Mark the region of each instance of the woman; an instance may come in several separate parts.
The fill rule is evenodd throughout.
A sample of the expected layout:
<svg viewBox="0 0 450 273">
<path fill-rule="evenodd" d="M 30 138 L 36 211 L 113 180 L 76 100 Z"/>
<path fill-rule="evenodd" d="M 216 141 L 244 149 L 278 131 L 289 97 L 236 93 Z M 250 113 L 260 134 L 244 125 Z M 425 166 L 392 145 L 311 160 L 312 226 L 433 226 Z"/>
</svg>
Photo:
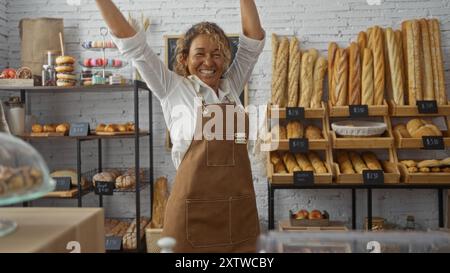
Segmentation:
<svg viewBox="0 0 450 273">
<path fill-rule="evenodd" d="M 231 55 L 229 43 L 222 29 L 213 23 L 205 22 L 194 25 L 177 44 L 175 72 L 171 72 L 150 48 L 142 31 L 136 31 L 126 20 L 110 0 L 97 0 L 97 4 L 113 35 L 113 39 L 123 55 L 133 60 L 143 79 L 161 103 L 165 120 L 173 143 L 172 156 L 177 172 L 173 188 L 167 204 L 163 234 L 176 239 L 175 252 L 254 252 L 259 231 L 259 223 L 251 171 L 246 142 L 248 134 L 248 119 L 241 106 L 239 96 L 248 80 L 264 45 L 265 33 L 261 26 L 254 0 L 240 0 L 243 33 L 240 37 L 239 46 L 234 62 L 230 65 Z M 230 106 L 239 104 L 241 112 Z M 226 132 L 221 122 L 228 124 Z M 235 130 L 230 135 L 229 126 Z"/>
</svg>

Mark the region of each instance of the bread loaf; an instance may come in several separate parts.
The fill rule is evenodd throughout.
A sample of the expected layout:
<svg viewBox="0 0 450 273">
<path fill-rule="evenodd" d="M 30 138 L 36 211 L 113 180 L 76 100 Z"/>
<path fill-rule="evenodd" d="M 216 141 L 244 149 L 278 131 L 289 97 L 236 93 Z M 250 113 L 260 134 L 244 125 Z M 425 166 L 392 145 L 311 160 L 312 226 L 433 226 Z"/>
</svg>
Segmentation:
<svg viewBox="0 0 450 273">
<path fill-rule="evenodd" d="M 373 51 L 374 82 L 374 105 L 382 105 L 384 100 L 385 80 L 385 76 L 384 53 L 384 48 L 383 33 L 381 27 L 374 27 L 373 32 L 374 41 L 372 53 Z"/>
<path fill-rule="evenodd" d="M 404 22 L 405 28 L 403 35 L 406 35 L 406 56 L 408 63 L 407 69 L 408 79 L 408 100 L 409 105 L 416 105 L 416 100 L 422 100 L 422 73 L 420 60 L 421 60 L 420 54 L 421 50 L 420 35 L 420 28 L 418 22 L 414 20 Z"/>
<path fill-rule="evenodd" d="M 362 152 L 362 157 L 365 163 L 370 170 L 383 170 L 383 169 L 376 155 L 372 152 L 364 152 L 363 154 Z"/>
<path fill-rule="evenodd" d="M 287 171 L 283 162 L 281 161 L 275 164 L 274 165 L 274 172 L 278 174 L 287 174 Z"/>
<path fill-rule="evenodd" d="M 423 100 L 434 100 L 435 98 L 433 82 L 433 72 L 432 67 L 430 38 L 428 26 L 427 21 L 424 19 L 418 20 L 420 28 L 421 39 L 422 45 L 421 43 L 422 52 L 420 61 L 423 63 L 423 73 L 422 82 Z"/>
<path fill-rule="evenodd" d="M 436 125 L 432 124 L 432 123 L 422 119 L 413 119 L 408 122 L 406 126 L 409 133 L 413 138 L 421 138 L 424 136 L 442 136 L 442 133 Z"/>
<path fill-rule="evenodd" d="M 315 64 L 319 56 L 319 53 L 317 49 L 313 48 L 312 48 L 308 50 L 308 55 L 309 53 L 312 58 L 312 62 Z"/>
<path fill-rule="evenodd" d="M 403 38 L 402 31 L 400 30 L 396 30 L 395 33 L 396 40 L 397 46 L 397 51 L 399 55 L 400 61 L 400 68 L 403 81 L 403 89 L 402 91 L 404 99 L 404 103 L 405 105 L 408 101 L 408 96 L 407 98 L 408 93 L 405 91 L 408 90 L 407 84 L 408 82 L 406 75 L 406 73 L 405 56 L 403 46 Z"/>
<path fill-rule="evenodd" d="M 400 162 L 402 164 L 409 168 L 410 167 L 416 167 L 417 165 L 417 163 L 415 161 L 411 160 L 404 160 Z"/>
<path fill-rule="evenodd" d="M 357 40 L 360 51 L 362 54 L 362 52 L 366 47 L 367 49 L 367 36 L 365 32 L 361 31 L 362 32 L 359 32 Z M 362 56 L 361 57 L 362 59 Z"/>
<path fill-rule="evenodd" d="M 364 170 L 368 170 L 368 168 L 358 153 L 354 152 L 349 152 L 350 159 L 352 163 L 353 167 L 357 173 L 362 174 L 362 173 Z"/>
<path fill-rule="evenodd" d="M 272 81 L 271 85 L 272 93 L 272 98 L 271 100 L 273 104 L 275 100 L 276 91 L 275 86 L 276 81 L 277 83 L 276 65 L 277 61 L 277 55 L 280 43 L 276 34 L 273 33 L 271 43 L 272 41 Z"/>
<path fill-rule="evenodd" d="M 290 121 L 287 125 L 286 127 L 287 131 L 287 137 L 288 139 L 295 138 L 302 138 L 304 133 L 303 125 L 300 122 L 296 121 Z"/>
<path fill-rule="evenodd" d="M 319 57 L 315 63 L 313 81 L 314 90 L 310 106 L 312 108 L 321 108 L 322 106 L 321 104 L 323 96 L 323 84 L 325 75 L 327 68 L 327 60 L 323 57 Z"/>
<path fill-rule="evenodd" d="M 373 97 L 374 89 L 373 91 L 374 86 L 373 81 L 373 59 L 371 50 L 366 48 L 363 53 L 362 76 L 361 100 L 362 105 L 373 105 L 373 101 L 374 101 Z"/>
<path fill-rule="evenodd" d="M 334 75 L 333 77 L 334 70 L 335 58 L 338 47 L 336 43 L 332 41 L 329 45 L 328 50 L 328 88 L 329 92 L 328 94 L 328 98 L 332 105 L 336 105 L 336 101 L 337 101 L 334 95 Z"/>
<path fill-rule="evenodd" d="M 348 89 L 349 93 L 348 98 L 349 96 L 349 105 L 361 105 L 361 63 L 359 46 L 354 42 L 350 44 L 349 57 L 349 87 Z"/>
<path fill-rule="evenodd" d="M 396 132 L 397 132 L 402 136 L 400 137 L 407 138 L 411 138 L 411 136 L 408 131 L 405 124 L 399 124 L 395 126 L 394 126 L 393 130 Z"/>
<path fill-rule="evenodd" d="M 404 105 L 404 95 L 403 90 L 404 90 L 402 73 L 401 72 L 401 65 L 402 59 L 401 61 L 400 55 L 398 51 L 399 48 L 397 44 L 396 37 L 394 31 L 390 28 L 386 28 L 386 39 L 390 71 L 391 75 L 392 85 L 392 98 L 395 104 L 400 105 Z"/>
<path fill-rule="evenodd" d="M 123 175 L 118 177 L 117 177 L 115 181 L 115 187 L 118 189 L 126 189 L 134 187 L 136 184 L 136 177 L 134 176 L 127 175 Z"/>
<path fill-rule="evenodd" d="M 307 138 L 310 140 L 318 139 L 322 139 L 323 138 L 322 136 L 321 129 L 317 127 L 312 125 L 308 125 L 305 130 L 305 138 Z"/>
<path fill-rule="evenodd" d="M 272 99 L 272 103 L 281 107 L 286 107 L 287 86 L 287 82 L 289 58 L 289 41 L 287 38 L 283 38 L 278 49 L 276 66 L 275 75 L 276 80 L 274 84 L 274 95 Z"/>
<path fill-rule="evenodd" d="M 56 132 L 56 126 L 52 124 L 47 124 L 43 126 L 43 132 L 48 133 Z"/>
<path fill-rule="evenodd" d="M 301 107 L 308 108 L 310 105 L 314 87 L 313 86 L 313 71 L 314 67 L 313 56 L 308 53 L 304 53 L 302 57 L 301 66 L 301 84 L 300 101 L 298 106 Z"/>
<path fill-rule="evenodd" d="M 435 97 L 437 101 L 438 105 L 447 105 L 447 97 L 445 85 L 445 80 L 443 60 L 443 54 L 441 42 L 441 35 L 439 23 L 438 19 L 430 19 L 428 22 L 430 34 L 431 46 L 432 63 L 434 84 L 435 92 Z"/>
<path fill-rule="evenodd" d="M 282 162 L 282 160 L 278 152 L 274 151 L 270 152 L 270 162 L 275 165 L 279 163 L 280 162 Z"/>
<path fill-rule="evenodd" d="M 373 27 L 369 27 L 366 31 L 367 35 L 367 48 L 371 49 L 373 51 L 374 40 L 373 31 Z"/>
<path fill-rule="evenodd" d="M 442 166 L 450 166 L 450 157 L 448 157 L 446 158 L 441 160 L 440 163 Z"/>
<path fill-rule="evenodd" d="M 303 171 L 314 171 L 313 165 L 311 163 L 308 158 L 308 157 L 303 154 L 295 154 L 295 157 L 298 165 L 301 169 Z"/>
<path fill-rule="evenodd" d="M 299 87 L 300 61 L 300 51 L 298 47 L 299 42 L 296 38 L 292 38 L 290 45 L 289 65 L 288 84 L 288 100 L 287 107 L 295 107 L 298 105 Z"/>
<path fill-rule="evenodd" d="M 151 224 L 151 228 L 163 228 L 164 224 L 164 218 L 166 207 L 167 202 L 169 194 L 168 187 L 168 182 L 166 177 L 160 177 L 154 182 L 153 199 L 152 217 Z"/>
<path fill-rule="evenodd" d="M 39 124 L 33 124 L 32 127 L 32 133 L 42 133 L 43 131 L 43 126 Z"/>
<path fill-rule="evenodd" d="M 308 158 L 312 165 L 316 174 L 321 174 L 328 173 L 328 171 L 322 160 L 320 158 L 315 152 L 310 151 L 309 153 L 308 151 Z"/>
<path fill-rule="evenodd" d="M 283 156 L 283 161 L 289 173 L 292 173 L 296 171 L 301 171 L 301 170 L 296 161 L 293 155 L 289 153 L 285 153 Z"/>
<path fill-rule="evenodd" d="M 427 168 L 435 167 L 439 167 L 441 166 L 441 162 L 438 160 L 432 159 L 434 160 L 425 160 L 418 162 L 417 167 L 420 168 L 429 167 Z"/>
<path fill-rule="evenodd" d="M 346 174 L 354 174 L 355 172 L 353 168 L 353 166 L 350 160 L 348 152 L 344 151 L 339 151 L 337 155 L 337 159 L 339 167 L 341 173 Z"/>
<path fill-rule="evenodd" d="M 285 127 L 281 125 L 277 125 L 273 127 L 271 131 L 271 139 L 274 140 L 278 140 L 287 139 L 287 132 L 286 127 Z"/>
<path fill-rule="evenodd" d="M 338 49 L 336 53 L 335 60 L 333 76 L 334 78 L 334 96 L 336 100 L 336 106 L 343 106 L 348 105 L 347 93 L 348 87 L 348 61 L 347 54 L 345 49 Z"/>
<path fill-rule="evenodd" d="M 384 45 L 384 54 L 385 74 L 385 98 L 389 100 L 393 100 L 393 91 L 392 84 L 391 71 L 389 63 L 389 58 L 387 42 L 386 33 L 386 29 L 382 29 Z M 395 40 L 395 33 L 394 35 L 394 42 Z"/>
<path fill-rule="evenodd" d="M 97 182 L 115 182 L 115 180 L 117 177 L 116 175 L 110 172 L 102 172 L 93 176 L 93 177 L 92 181 L 95 187 L 96 183 Z"/>
</svg>

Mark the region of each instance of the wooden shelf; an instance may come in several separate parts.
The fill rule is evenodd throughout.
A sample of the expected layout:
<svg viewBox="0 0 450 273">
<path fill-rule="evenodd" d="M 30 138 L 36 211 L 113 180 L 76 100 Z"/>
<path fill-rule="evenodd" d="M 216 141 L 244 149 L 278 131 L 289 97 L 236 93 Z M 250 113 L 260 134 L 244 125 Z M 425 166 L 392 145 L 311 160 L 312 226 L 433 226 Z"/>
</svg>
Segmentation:
<svg viewBox="0 0 450 273">
<path fill-rule="evenodd" d="M 394 143 L 394 139 L 387 131 L 384 136 L 378 137 L 371 137 L 351 138 L 337 137 L 335 132 L 331 130 L 330 135 L 331 133 L 332 147 L 335 149 L 388 149 L 392 147 Z"/>
<path fill-rule="evenodd" d="M 399 163 L 398 166 L 402 175 L 403 181 L 404 183 L 409 184 L 445 184 L 450 185 L 450 173 L 435 173 L 431 172 L 427 173 L 409 173 L 404 165 Z"/>
<path fill-rule="evenodd" d="M 424 148 L 423 143 L 423 139 L 421 138 L 405 138 L 401 136 L 399 132 L 395 131 L 393 132 L 395 139 L 395 144 L 396 148 L 403 149 L 419 149 Z M 448 132 L 443 132 L 444 138 L 443 136 L 444 141 L 444 145 L 446 148 L 450 147 L 450 137 L 448 136 Z"/>
<path fill-rule="evenodd" d="M 420 114 L 418 110 L 417 106 L 407 105 L 399 106 L 401 105 L 396 105 L 394 102 L 390 101 L 389 104 L 390 116 L 393 117 L 403 117 L 422 116 L 424 117 L 429 116 L 431 117 L 436 116 L 450 116 L 450 102 L 449 100 L 448 105 L 438 105 L 438 113 L 434 114 Z"/>
<path fill-rule="evenodd" d="M 106 139 L 113 139 L 130 138 L 134 138 L 135 134 L 133 132 L 132 134 L 110 135 L 92 135 L 76 137 L 68 136 L 33 136 L 29 134 L 27 134 L 16 136 L 18 137 L 27 140 L 36 140 L 57 139 L 66 140 L 75 139 L 85 140 Z M 147 131 L 142 131 L 139 133 L 139 137 L 149 136 L 151 134 Z"/>
<path fill-rule="evenodd" d="M 332 117 L 349 117 L 350 115 L 349 106 L 332 106 L 330 101 L 329 103 L 328 101 L 328 108 L 329 116 Z M 368 112 L 369 116 L 385 116 L 389 115 L 389 109 L 388 105 L 386 101 L 384 101 L 383 105 L 369 105 L 368 108 Z"/>
<path fill-rule="evenodd" d="M 344 174 L 340 173 L 339 167 L 337 163 L 334 163 L 336 176 L 336 183 L 341 184 L 364 184 L 363 178 L 362 174 Z M 387 162 L 384 164 L 388 164 L 387 170 L 385 165 L 384 176 L 384 184 L 398 184 L 400 181 L 400 177 L 401 175 L 397 167 L 397 164 L 393 162 Z"/>
<path fill-rule="evenodd" d="M 69 199 L 74 198 L 78 196 L 78 187 L 74 186 L 71 190 L 67 191 L 56 191 L 50 192 L 43 197 L 44 198 L 54 198 Z M 91 184 L 92 183 L 86 183 L 82 190 L 82 195 L 84 195 L 89 193 L 92 191 Z"/>
<path fill-rule="evenodd" d="M 326 110 L 325 105 L 322 101 L 322 108 L 305 108 L 304 111 L 305 115 L 305 119 L 321 119 L 325 117 L 326 113 Z M 286 119 L 286 108 L 280 108 L 276 106 L 273 106 L 269 107 L 269 114 L 270 118 Z"/>
<path fill-rule="evenodd" d="M 277 150 L 284 151 L 289 151 L 289 140 L 285 139 L 285 140 L 272 141 L 268 143 L 264 143 L 269 151 L 273 151 Z M 315 139 L 313 140 L 309 140 L 309 149 L 312 150 L 327 150 L 330 144 L 328 139 Z"/>
<path fill-rule="evenodd" d="M 56 93 L 79 92 L 133 92 L 135 85 L 131 81 L 127 84 L 123 85 L 103 85 L 81 86 L 64 87 L 50 86 L 4 86 L 0 87 L 0 91 L 21 91 L 23 90 L 30 93 Z M 150 90 L 145 83 L 140 81 L 135 81 L 137 87 L 141 89 Z"/>
</svg>

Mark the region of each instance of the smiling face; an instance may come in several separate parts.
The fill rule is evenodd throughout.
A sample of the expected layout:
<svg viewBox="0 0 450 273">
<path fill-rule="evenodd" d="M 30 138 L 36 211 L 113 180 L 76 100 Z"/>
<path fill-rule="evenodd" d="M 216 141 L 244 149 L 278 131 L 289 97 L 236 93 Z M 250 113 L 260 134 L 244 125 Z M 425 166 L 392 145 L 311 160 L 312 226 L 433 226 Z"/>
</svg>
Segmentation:
<svg viewBox="0 0 450 273">
<path fill-rule="evenodd" d="M 195 75 L 206 84 L 216 91 L 218 90 L 221 78 L 225 68 L 225 60 L 224 55 L 217 42 L 214 42 L 209 35 L 201 34 L 194 38 L 189 49 L 189 53 L 185 62 L 190 75 Z"/>
</svg>

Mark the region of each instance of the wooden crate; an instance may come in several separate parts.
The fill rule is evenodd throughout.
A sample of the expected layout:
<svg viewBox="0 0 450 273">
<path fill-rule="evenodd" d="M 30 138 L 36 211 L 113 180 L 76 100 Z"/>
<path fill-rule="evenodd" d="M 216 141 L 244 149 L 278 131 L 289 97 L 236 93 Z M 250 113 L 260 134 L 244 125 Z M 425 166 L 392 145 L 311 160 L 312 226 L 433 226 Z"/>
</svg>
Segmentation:
<svg viewBox="0 0 450 273">
<path fill-rule="evenodd" d="M 423 144 L 423 139 L 421 138 L 406 138 L 402 137 L 400 133 L 398 131 L 394 131 L 393 134 L 395 138 L 395 146 L 402 149 L 407 148 L 419 149 L 424 147 Z M 450 139 L 449 132 L 447 131 L 443 131 L 443 134 L 444 144 L 446 148 L 450 147 Z"/>
<path fill-rule="evenodd" d="M 409 173 L 404 165 L 399 163 L 398 166 L 402 175 L 403 181 L 404 183 L 409 184 L 450 184 L 450 173 L 432 173 L 434 172 L 426 173 Z"/>
<path fill-rule="evenodd" d="M 384 184 L 395 184 L 400 183 L 401 174 L 398 168 L 398 164 L 396 160 L 396 156 L 393 149 L 389 149 L 389 160 L 386 162 L 380 162 L 383 166 L 384 170 Z M 344 174 L 340 172 L 339 164 L 333 162 L 334 171 L 336 178 L 336 183 L 341 184 L 362 184 L 364 183 L 362 174 Z"/>
<path fill-rule="evenodd" d="M 279 225 L 278 227 L 279 231 L 308 232 L 345 232 L 349 231 L 347 227 L 343 225 L 339 222 L 335 222 L 331 221 L 330 222 L 328 226 L 292 226 L 289 219 L 287 219 L 279 221 Z"/>
<path fill-rule="evenodd" d="M 393 101 L 389 101 L 389 105 L 390 115 L 393 117 L 401 117 L 422 116 L 450 116 L 450 100 L 447 105 L 438 105 L 438 113 L 436 114 L 420 114 L 417 108 L 417 106 L 407 105 L 400 106 L 395 104 Z"/>
<path fill-rule="evenodd" d="M 280 185 L 293 185 L 293 173 L 283 174 L 278 174 L 274 172 L 274 167 L 270 160 L 270 156 L 267 156 L 266 169 L 267 167 L 267 175 L 269 179 L 270 183 Z M 325 165 L 329 173 L 323 174 L 314 174 L 314 184 L 331 184 L 333 177 L 333 170 L 329 160 L 328 149 L 326 153 Z"/>
<path fill-rule="evenodd" d="M 332 117 L 349 117 L 350 115 L 349 106 L 333 106 L 331 105 L 331 101 L 329 101 L 328 104 L 328 108 L 329 116 Z M 369 116 L 385 116 L 389 115 L 389 107 L 386 101 L 384 99 L 383 105 L 369 105 L 368 108 Z"/>
</svg>

